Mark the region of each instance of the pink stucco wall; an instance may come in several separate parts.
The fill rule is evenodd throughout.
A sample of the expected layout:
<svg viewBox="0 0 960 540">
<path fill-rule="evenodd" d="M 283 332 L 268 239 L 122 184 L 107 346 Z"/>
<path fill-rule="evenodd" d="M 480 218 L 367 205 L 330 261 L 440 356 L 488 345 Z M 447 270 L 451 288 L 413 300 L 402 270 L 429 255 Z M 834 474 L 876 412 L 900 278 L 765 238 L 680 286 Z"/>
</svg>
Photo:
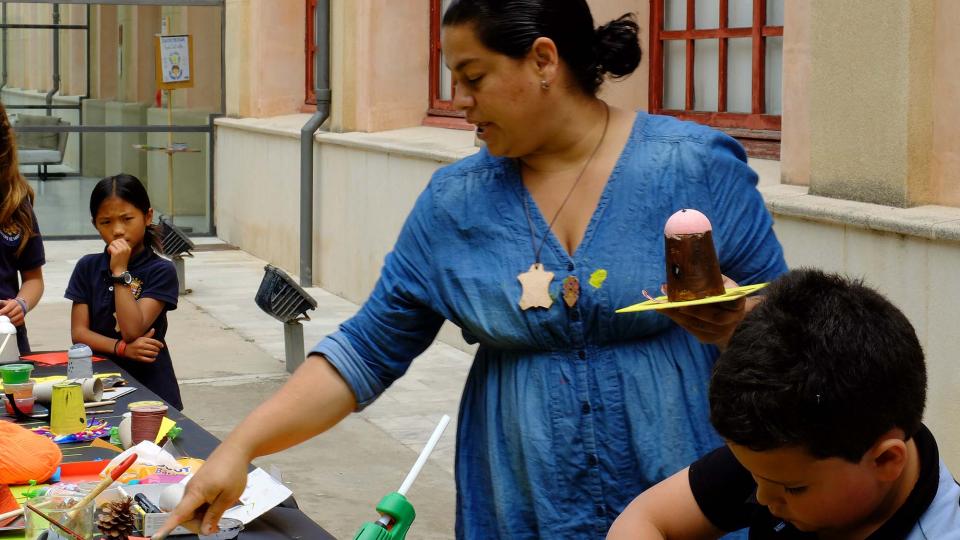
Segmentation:
<svg viewBox="0 0 960 540">
<path fill-rule="evenodd" d="M 953 0 L 937 0 L 936 7 L 933 100 L 934 119 L 933 144 L 931 160 L 931 193 L 933 201 L 939 204 L 951 206 L 960 206 L 960 143 L 960 61 L 960 35 L 957 31 L 960 26 L 960 2 Z"/>
</svg>

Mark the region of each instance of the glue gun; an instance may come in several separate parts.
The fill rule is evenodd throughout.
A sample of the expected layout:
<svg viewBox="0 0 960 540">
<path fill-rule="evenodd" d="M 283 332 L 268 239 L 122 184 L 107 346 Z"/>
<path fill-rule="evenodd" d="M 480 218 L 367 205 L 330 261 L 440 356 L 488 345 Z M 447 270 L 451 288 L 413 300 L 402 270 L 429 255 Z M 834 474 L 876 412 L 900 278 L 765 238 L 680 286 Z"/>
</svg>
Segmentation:
<svg viewBox="0 0 960 540">
<path fill-rule="evenodd" d="M 381 517 L 375 522 L 365 522 L 354 536 L 354 540 L 404 540 L 408 531 L 414 520 L 416 514 L 412 504 L 408 500 L 405 495 L 419 474 L 430 454 L 435 447 L 450 420 L 449 415 L 444 415 L 435 429 L 418 458 L 397 492 L 387 494 L 375 508 Z"/>
</svg>

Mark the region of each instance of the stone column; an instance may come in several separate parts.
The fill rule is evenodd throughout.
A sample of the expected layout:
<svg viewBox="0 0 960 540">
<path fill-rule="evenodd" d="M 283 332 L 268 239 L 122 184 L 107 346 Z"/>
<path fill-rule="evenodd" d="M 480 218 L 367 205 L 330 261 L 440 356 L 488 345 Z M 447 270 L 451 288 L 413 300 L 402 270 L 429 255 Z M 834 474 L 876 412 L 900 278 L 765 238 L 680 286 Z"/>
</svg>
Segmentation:
<svg viewBox="0 0 960 540">
<path fill-rule="evenodd" d="M 935 0 L 813 0 L 810 4 L 809 25 L 810 76 L 808 81 L 810 146 L 809 176 L 811 194 L 902 207 L 929 201 L 931 153 L 933 130 L 933 97 Z"/>
</svg>

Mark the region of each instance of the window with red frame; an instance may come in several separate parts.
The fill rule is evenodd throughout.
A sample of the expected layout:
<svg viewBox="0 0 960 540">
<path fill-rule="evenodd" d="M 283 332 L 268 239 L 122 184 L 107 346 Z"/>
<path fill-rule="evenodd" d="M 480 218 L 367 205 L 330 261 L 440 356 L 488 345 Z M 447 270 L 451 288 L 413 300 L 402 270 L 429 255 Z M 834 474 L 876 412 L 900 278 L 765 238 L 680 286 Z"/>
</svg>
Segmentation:
<svg viewBox="0 0 960 540">
<path fill-rule="evenodd" d="M 717 127 L 738 138 L 752 157 L 779 159 L 781 115 L 781 89 L 784 0 L 651 0 L 650 112 L 671 115 Z"/>
<path fill-rule="evenodd" d="M 454 93 L 454 88 L 451 71 L 444 64 L 440 38 L 442 18 L 446 9 L 453 0 L 430 0 L 430 18 L 429 99 L 426 118 L 423 124 L 471 130 L 473 126 L 466 123 L 464 113 L 455 109 L 452 102 Z"/>
<path fill-rule="evenodd" d="M 316 55 L 315 32 L 315 15 L 317 0 L 305 0 L 306 10 L 305 54 L 306 67 L 305 65 L 305 103 L 312 105 L 316 105 L 315 82 L 315 65 Z"/>
</svg>

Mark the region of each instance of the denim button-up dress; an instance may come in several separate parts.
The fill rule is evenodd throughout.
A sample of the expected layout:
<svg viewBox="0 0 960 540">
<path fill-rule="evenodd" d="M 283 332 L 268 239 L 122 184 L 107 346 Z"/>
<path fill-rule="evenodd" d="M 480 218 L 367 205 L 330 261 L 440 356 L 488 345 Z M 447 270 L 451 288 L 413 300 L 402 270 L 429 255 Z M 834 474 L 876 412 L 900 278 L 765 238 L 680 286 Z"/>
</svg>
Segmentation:
<svg viewBox="0 0 960 540">
<path fill-rule="evenodd" d="M 709 424 L 707 387 L 717 348 L 704 345 L 659 313 L 614 314 L 615 309 L 643 301 L 641 290 L 658 291 L 665 278 L 663 227 L 670 215 L 681 208 L 697 208 L 709 217 L 722 271 L 741 285 L 769 281 L 786 270 L 782 252 L 742 147 L 728 136 L 700 125 L 640 112 L 580 244 L 572 256 L 559 244 L 522 182 L 516 160 L 491 156 L 486 150 L 437 171 L 415 205 L 383 267 L 379 282 L 360 312 L 312 349 L 326 356 L 351 387 L 361 408 L 377 398 L 433 340 L 445 318 L 458 325 L 468 341 L 480 344 L 461 399 L 456 458 L 457 538 L 603 538 L 611 523 L 635 495 L 723 443 Z M 550 308 L 519 309 L 521 289 L 517 276 L 534 262 L 524 200 L 529 208 L 537 240 L 547 235 L 541 258 L 546 270 L 556 274 L 548 290 L 555 301 Z M 562 279 L 577 277 L 582 291 L 573 309 L 562 301 Z"/>
</svg>

